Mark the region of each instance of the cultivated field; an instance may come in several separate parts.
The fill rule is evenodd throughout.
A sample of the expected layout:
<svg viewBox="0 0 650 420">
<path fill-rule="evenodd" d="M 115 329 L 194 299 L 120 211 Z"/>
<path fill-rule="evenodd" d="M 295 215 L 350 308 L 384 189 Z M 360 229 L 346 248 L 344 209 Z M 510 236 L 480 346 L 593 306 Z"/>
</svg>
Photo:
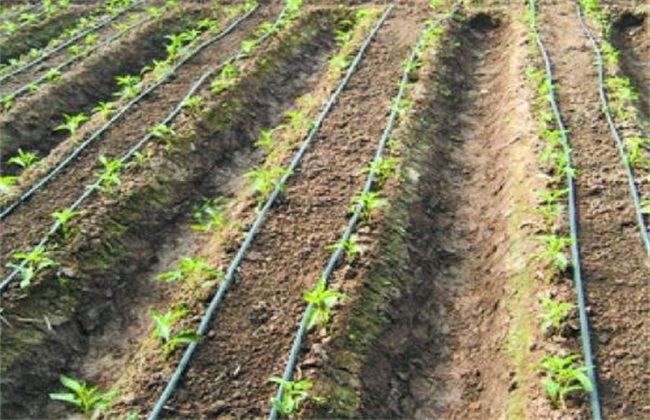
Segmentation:
<svg viewBox="0 0 650 420">
<path fill-rule="evenodd" d="M 0 417 L 8 419 L 77 418 L 191 418 L 650 419 L 650 6 L 640 0 L 426 1 L 196 0 L 10 1 L 0 6 Z"/>
</svg>

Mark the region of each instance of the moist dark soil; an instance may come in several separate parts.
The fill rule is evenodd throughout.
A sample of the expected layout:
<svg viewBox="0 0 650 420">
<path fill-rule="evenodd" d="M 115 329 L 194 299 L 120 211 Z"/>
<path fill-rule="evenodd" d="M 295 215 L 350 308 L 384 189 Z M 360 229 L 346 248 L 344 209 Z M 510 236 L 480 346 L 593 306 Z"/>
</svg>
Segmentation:
<svg viewBox="0 0 650 420">
<path fill-rule="evenodd" d="M 119 90 L 115 77 L 130 74 L 138 74 L 143 67 L 166 56 L 167 35 L 182 31 L 191 21 L 205 16 L 204 12 L 184 9 L 138 29 L 128 37 L 119 39 L 96 54 L 76 64 L 58 81 L 43 85 L 34 95 L 18 100 L 10 112 L 0 117 L 0 161 L 5 161 L 16 153 L 18 148 L 38 152 L 41 158 L 70 136 L 67 131 L 53 131 L 53 127 L 66 123 L 63 114 L 74 115 L 81 113 L 88 115 L 99 102 L 108 102 L 117 98 L 113 95 Z M 10 173 L 10 167 L 4 171 Z"/>
<path fill-rule="evenodd" d="M 604 417 L 612 419 L 646 418 L 650 408 L 648 404 L 650 368 L 648 361 L 650 293 L 648 256 L 645 252 L 635 219 L 624 167 L 601 111 L 593 52 L 578 23 L 574 2 L 541 2 L 540 9 L 541 36 L 546 40 L 551 58 L 554 63 L 560 106 L 567 124 L 574 153 L 574 164 L 578 171 L 577 182 L 582 266 L 590 317 L 597 370 Z"/>
<path fill-rule="evenodd" d="M 112 363 L 125 364 L 138 344 L 147 337 L 150 325 L 149 308 L 167 299 L 170 290 L 151 281 L 154 273 L 160 270 L 160 260 L 169 260 L 192 248 L 187 217 L 205 194 L 225 195 L 234 193 L 231 179 L 244 170 L 250 160 L 251 145 L 261 127 L 277 123 L 283 110 L 312 85 L 309 75 L 324 68 L 328 51 L 334 46 L 332 26 L 341 14 L 317 13 L 308 16 L 309 23 L 298 28 L 291 39 L 270 52 L 267 59 L 275 62 L 261 67 L 234 90 L 238 98 L 222 98 L 226 101 L 243 101 L 224 113 L 213 112 L 197 127 L 184 127 L 196 131 L 192 140 L 199 151 L 182 159 L 178 156 L 155 170 L 157 179 L 153 182 L 140 175 L 124 180 L 125 184 L 138 185 L 125 202 L 115 203 L 109 215 L 103 210 L 96 209 L 93 231 L 64 251 L 78 259 L 76 267 L 67 271 L 76 285 L 67 288 L 68 296 L 61 294 L 62 285 L 56 283 L 44 284 L 30 293 L 29 299 L 12 301 L 8 306 L 11 321 L 29 319 L 29 313 L 59 314 L 56 332 L 67 337 L 62 343 L 45 331 L 46 338 L 39 338 L 47 327 L 39 320 L 33 320 L 35 325 L 23 325 L 4 334 L 4 345 L 24 355 L 5 375 L 7 381 L 3 386 L 3 409 L 5 414 L 15 417 L 60 417 L 61 404 L 46 404 L 47 390 L 56 389 L 59 372 L 81 372 L 95 383 L 112 383 L 120 372 L 108 370 Z M 43 344 L 27 349 L 15 349 L 23 335 L 43 340 Z M 58 290 L 61 302 L 47 302 L 48 294 Z M 103 262 L 114 261 L 110 268 L 95 266 L 99 257 Z M 247 111 L 252 105 L 258 111 L 253 119 Z M 35 407 L 28 402 L 43 398 L 42 404 Z M 104 209 L 109 203 L 95 203 Z M 275 96 L 282 87 L 283 97 Z"/>
<path fill-rule="evenodd" d="M 92 8 L 79 6 L 75 6 L 64 12 L 55 15 L 36 25 L 27 25 L 19 29 L 11 35 L 3 39 L 0 43 L 0 63 L 7 63 L 10 59 L 18 58 L 22 55 L 28 53 L 32 48 L 40 49 L 46 46 L 51 39 L 56 38 L 66 29 L 74 25 L 76 20 L 92 12 Z"/>
</svg>

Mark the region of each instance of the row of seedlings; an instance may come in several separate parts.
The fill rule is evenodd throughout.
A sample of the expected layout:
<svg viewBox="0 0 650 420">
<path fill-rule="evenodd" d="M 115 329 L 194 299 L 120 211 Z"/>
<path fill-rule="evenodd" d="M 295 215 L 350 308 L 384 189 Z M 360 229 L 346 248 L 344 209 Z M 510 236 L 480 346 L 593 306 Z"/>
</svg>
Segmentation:
<svg viewBox="0 0 650 420">
<path fill-rule="evenodd" d="M 150 65 L 145 66 L 138 74 L 128 74 L 115 77 L 119 90 L 113 94 L 117 100 L 97 103 L 92 109 L 92 116 L 81 113 L 70 115 L 63 115 L 64 123 L 53 127 L 54 131 L 68 131 L 73 147 L 62 161 L 40 161 L 41 165 L 36 165 L 40 159 L 34 152 L 19 150 L 16 156 L 10 158 L 10 162 L 20 166 L 23 172 L 21 177 L 5 176 L 0 181 L 1 202 L 5 205 L 0 213 L 0 220 L 5 218 L 53 179 L 89 146 L 100 139 L 102 135 L 124 117 L 128 115 L 128 111 L 153 92 L 160 86 L 168 82 L 181 67 L 204 49 L 221 39 L 252 14 L 256 8 L 255 3 L 249 2 L 241 5 L 224 8 L 225 14 L 230 18 L 241 15 L 226 27 L 214 19 L 207 18 L 200 21 L 193 26 L 182 32 L 168 36 L 169 42 L 165 47 L 167 54 L 163 60 L 156 60 Z M 100 127 L 88 135 L 85 139 L 76 135 L 80 127 L 95 118 L 100 120 Z M 177 2 L 168 2 L 166 7 L 153 10 L 152 19 L 157 19 L 165 12 L 175 7 Z M 208 36 L 206 40 L 200 40 L 204 36 Z M 32 173 L 38 178 L 33 180 Z"/>
<path fill-rule="evenodd" d="M 599 82 L 599 94 L 602 105 L 602 110 L 618 149 L 622 162 L 626 169 L 631 196 L 634 206 L 641 235 L 649 258 L 650 258 L 650 234 L 647 217 L 650 213 L 650 185 L 650 138 L 645 137 L 640 127 L 640 117 L 636 104 L 639 99 L 639 94 L 633 86 L 629 78 L 622 73 L 619 61 L 619 53 L 609 41 L 612 34 L 612 26 L 606 15 L 601 9 L 598 0 L 576 0 L 576 11 L 582 27 L 597 57 L 596 64 Z M 599 27 L 602 39 L 599 44 L 584 19 L 585 14 Z M 629 135 L 621 136 L 621 131 L 629 132 Z M 640 178 L 640 174 L 645 174 L 645 182 Z M 642 188 L 645 184 L 645 198 L 642 194 Z M 633 127 L 627 130 L 622 127 Z"/>
<path fill-rule="evenodd" d="M 122 157 L 111 158 L 101 155 L 97 159 L 102 168 L 96 172 L 96 180 L 70 207 L 52 213 L 54 223 L 35 248 L 26 253 L 18 252 L 11 256 L 16 261 L 7 265 L 13 270 L 0 284 L 0 292 L 4 292 L 15 277 L 20 276 L 20 288 L 29 288 L 36 276 L 48 268 L 58 267 L 58 263 L 46 257 L 46 244 L 53 238 L 59 238 L 63 234 L 63 239 L 68 239 L 65 233 L 72 222 L 80 213 L 77 209 L 97 190 L 113 195 L 121 183 L 120 174 L 143 145 L 155 138 L 168 138 L 168 133 L 163 127 L 176 116 L 185 105 L 181 102 L 165 120 L 155 126 Z M 39 181 L 39 188 L 55 176 L 61 169 L 75 158 L 83 149 L 98 138 L 137 101 L 174 75 L 180 66 L 201 50 L 232 31 L 240 22 L 256 10 L 257 3 L 247 3 L 232 9 L 234 15 L 244 13 L 224 29 L 218 30 L 219 25 L 211 19 L 200 22 L 199 26 L 215 34 L 199 45 L 188 51 L 185 47 L 198 38 L 198 30 L 190 29 L 179 36 L 177 44 L 172 41 L 168 46 L 169 60 L 159 62 L 151 71 L 153 84 L 142 89 L 140 76 L 125 76 L 126 81 L 122 86 L 119 96 L 128 103 L 103 126 L 74 150 L 69 156 L 44 178 Z M 86 116 L 68 122 L 66 129 L 74 134 L 81 123 L 87 120 Z M 186 98 L 190 96 L 214 69 L 203 75 L 192 87 Z M 5 218 L 9 213 L 7 207 L 4 212 Z M 99 114 L 105 110 L 97 110 Z M 34 186 L 30 191 L 35 191 Z M 238 59 L 233 57 L 231 61 Z"/>
<path fill-rule="evenodd" d="M 539 64 L 529 66 L 526 72 L 534 91 L 533 111 L 543 145 L 538 157 L 541 166 L 547 169 L 546 188 L 538 192 L 538 207 L 532 210 L 543 219 L 539 238 L 543 249 L 537 258 L 547 266 L 545 277 L 549 283 L 572 277 L 578 302 L 577 306 L 564 298 L 547 296 L 540 298 L 540 317 L 541 327 L 546 334 L 560 338 L 568 332 L 568 321 L 576 309 L 579 315 L 581 342 L 584 356 L 573 354 L 562 348 L 555 348 L 552 354 L 543 357 L 539 365 L 543 375 L 542 386 L 554 408 L 566 409 L 566 398 L 588 393 L 593 417 L 600 418 L 600 406 L 585 298 L 579 249 L 577 202 L 575 181 L 576 170 L 572 165 L 572 150 L 567 130 L 562 119 L 556 96 L 557 87 L 553 82 L 552 64 L 537 28 L 537 1 L 531 0 L 525 16 L 531 41 L 538 49 L 538 53 L 530 53 Z M 567 217 L 569 225 L 568 235 L 565 228 Z M 566 256 L 567 252 L 572 256 L 569 260 Z M 568 273 L 570 267 L 573 273 Z"/>
<path fill-rule="evenodd" d="M 18 14 L 11 17 L 0 24 L 0 36 L 5 36 L 13 34 L 19 29 L 26 26 L 38 23 L 54 16 L 61 11 L 68 9 L 71 5 L 71 0 L 43 0 L 39 8 L 33 8 L 29 7 L 17 10 Z"/>
<path fill-rule="evenodd" d="M 325 331 L 331 317 L 332 309 L 349 299 L 343 292 L 328 287 L 328 281 L 343 258 L 349 265 L 363 255 L 363 248 L 355 232 L 360 224 L 371 224 L 379 211 L 388 205 L 388 200 L 383 198 L 380 191 L 387 181 L 397 174 L 401 144 L 391 137 L 395 124 L 402 122 L 410 106 L 408 95 L 413 83 L 411 75 L 423 65 L 423 55 L 426 50 L 435 46 L 442 32 L 440 25 L 459 10 L 460 3 L 456 3 L 442 19 L 428 23 L 404 64 L 404 70 L 398 86 L 398 92 L 392 102 L 391 112 L 388 116 L 373 161 L 359 174 L 367 174 L 363 189 L 352 200 L 350 207 L 351 216 L 340 240 L 328 247 L 332 254 L 325 269 L 313 289 L 304 293 L 303 298 L 307 305 L 298 328 L 285 369 L 281 377 L 275 376 L 268 380 L 278 385 L 277 393 L 271 400 L 270 419 L 293 415 L 300 409 L 302 403 L 308 400 L 318 403 L 324 399 L 309 394 L 313 384 L 309 379 L 294 380 L 293 376 L 305 338 L 309 332 Z M 433 1 L 430 6 L 436 11 L 440 2 Z"/>
<path fill-rule="evenodd" d="M 264 164 L 247 173 L 245 177 L 250 179 L 250 188 L 239 195 L 237 201 L 252 202 L 255 209 L 254 217 L 246 222 L 238 221 L 238 217 L 232 217 L 222 208 L 214 212 L 214 207 L 202 207 L 197 214 L 197 229 L 220 232 L 227 235 L 230 228 L 244 224 L 250 227 L 225 273 L 217 271 L 219 286 L 212 298 L 197 330 L 185 329 L 186 323 L 180 322 L 176 328 L 187 333 L 192 332 L 197 340 L 208 332 L 210 324 L 247 253 L 268 212 L 281 195 L 287 182 L 297 168 L 330 111 L 352 76 L 374 36 L 387 17 L 392 8 L 388 8 L 376 19 L 379 10 L 360 9 L 355 18 L 355 32 L 337 31 L 337 40 L 340 44 L 340 51 L 330 59 L 325 84 L 334 91 L 325 105 L 315 118 L 311 119 L 318 107 L 310 96 L 305 96 L 298 100 L 299 107 L 285 112 L 288 123 L 277 126 L 272 129 L 262 131 L 256 144 L 266 155 Z M 178 366 L 149 417 L 154 420 L 162 413 L 164 405 L 171 396 L 188 365 L 198 345 L 198 341 L 193 341 L 186 350 Z M 178 269 L 161 273 L 159 279 L 190 277 L 192 273 L 186 269 L 195 259 L 184 258 L 179 261 Z M 196 288 L 189 284 L 190 290 L 184 289 L 183 296 L 194 293 L 196 298 Z M 204 275 L 209 272 L 202 259 L 198 259 L 203 267 Z M 281 163 L 291 158 L 288 167 L 283 167 Z M 353 58 L 353 50 L 358 50 Z M 300 144 L 296 144 L 299 139 L 303 139 Z M 225 80 L 218 77 L 217 81 Z M 296 154 L 290 154 L 297 149 Z M 223 237 L 217 240 L 223 242 Z"/>
<path fill-rule="evenodd" d="M 27 53 L 17 58 L 12 58 L 6 63 L 0 66 L 0 83 L 42 62 L 67 48 L 67 52 L 75 57 L 81 55 L 88 49 L 100 42 L 98 31 L 112 23 L 120 17 L 144 4 L 143 0 L 137 1 L 127 0 L 114 5 L 111 1 L 101 9 L 102 13 L 95 16 L 81 18 L 72 27 L 65 30 L 58 37 L 53 39 L 44 48 L 33 48 Z M 137 15 L 131 15 L 128 19 L 135 23 L 140 19 Z M 114 26 L 119 30 L 124 29 L 129 24 L 123 23 Z"/>
</svg>

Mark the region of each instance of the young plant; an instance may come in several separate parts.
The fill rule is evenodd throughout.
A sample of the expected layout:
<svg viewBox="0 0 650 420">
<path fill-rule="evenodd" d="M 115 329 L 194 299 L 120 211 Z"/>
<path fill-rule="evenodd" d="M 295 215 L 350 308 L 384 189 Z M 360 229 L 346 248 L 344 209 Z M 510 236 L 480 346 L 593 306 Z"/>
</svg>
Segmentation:
<svg viewBox="0 0 650 420">
<path fill-rule="evenodd" d="M 60 224 L 63 239 L 67 239 L 73 231 L 72 227 L 70 225 L 71 220 L 76 217 L 80 215 L 80 212 L 73 211 L 67 208 L 59 212 L 55 212 L 51 214 L 53 219 Z"/>
<path fill-rule="evenodd" d="M 272 377 L 268 380 L 283 387 L 284 391 L 282 399 L 280 400 L 276 397 L 271 398 L 271 402 L 274 408 L 282 415 L 286 416 L 294 413 L 299 409 L 302 402 L 310 398 L 320 402 L 321 398 L 312 397 L 307 391 L 313 387 L 312 382 L 308 380 L 294 381 L 286 381 L 279 377 Z"/>
<path fill-rule="evenodd" d="M 326 285 L 324 279 L 319 279 L 314 290 L 307 292 L 303 295 L 303 299 L 308 303 L 312 304 L 313 308 L 309 315 L 308 325 L 307 329 L 311 329 L 315 326 L 322 328 L 326 326 L 330 319 L 330 313 L 332 308 L 347 298 L 345 294 L 330 289 L 326 289 Z"/>
<path fill-rule="evenodd" d="M 336 250 L 341 249 L 345 252 L 346 256 L 346 263 L 351 264 L 359 256 L 363 254 L 363 249 L 359 243 L 358 245 L 358 235 L 354 234 L 347 240 L 341 240 L 337 242 L 333 245 L 328 246 L 326 249 L 332 251 Z"/>
<path fill-rule="evenodd" d="M 80 409 L 87 419 L 95 418 L 107 408 L 117 396 L 117 391 L 112 391 L 102 392 L 96 387 L 89 387 L 86 383 L 65 375 L 61 375 L 60 380 L 63 385 L 70 392 L 52 393 L 49 394 L 50 399 L 65 402 L 73 405 Z"/>
<path fill-rule="evenodd" d="M 223 273 L 218 270 L 210 268 L 210 266 L 202 259 L 185 257 L 180 259 L 177 269 L 167 271 L 160 274 L 156 277 L 157 280 L 165 282 L 176 282 L 184 279 L 194 281 L 203 280 L 210 281 L 223 279 Z"/>
<path fill-rule="evenodd" d="M 540 260 L 549 262 L 552 266 L 564 271 L 568 265 L 568 260 L 565 254 L 566 248 L 572 244 L 571 238 L 562 237 L 554 235 L 542 235 L 538 237 L 543 242 L 546 247 L 537 257 Z"/>
<path fill-rule="evenodd" d="M 549 356 L 543 358 L 540 364 L 540 368 L 546 373 L 547 377 L 542 380 L 542 384 L 550 400 L 556 408 L 565 407 L 565 397 L 570 394 L 575 393 L 586 393 L 592 390 L 592 384 L 587 374 L 587 368 L 578 363 L 579 355 L 570 355 L 565 357 Z"/>
<path fill-rule="evenodd" d="M 91 110 L 93 111 L 91 112 L 98 113 L 101 115 L 103 119 L 108 119 L 112 113 L 116 110 L 116 104 L 112 102 L 101 102 Z"/>
<path fill-rule="evenodd" d="M 114 191 L 121 183 L 120 173 L 123 167 L 123 165 L 120 159 L 113 159 L 107 158 L 103 155 L 100 155 L 98 159 L 102 165 L 102 169 L 96 172 L 95 175 L 99 181 L 99 188 L 101 191 L 110 193 Z"/>
<path fill-rule="evenodd" d="M 60 78 L 62 74 L 60 71 L 55 68 L 52 68 L 46 72 L 44 78 L 48 81 L 52 81 L 56 80 Z"/>
<path fill-rule="evenodd" d="M 0 104 L 4 110 L 9 110 L 13 105 L 16 99 L 14 95 L 8 94 L 9 95 L 5 95 L 0 98 Z"/>
<path fill-rule="evenodd" d="M 220 231 L 229 227 L 233 224 L 227 220 L 225 215 L 226 201 L 220 198 L 217 198 L 213 200 L 207 200 L 194 212 L 193 216 L 196 223 L 191 225 L 191 229 L 202 232 Z"/>
<path fill-rule="evenodd" d="M 18 261 L 18 263 L 11 263 L 7 264 L 7 267 L 18 270 L 21 277 L 20 287 L 25 288 L 29 287 L 34 277 L 45 269 L 49 267 L 57 266 L 59 264 L 45 255 L 45 247 L 41 245 L 36 247 L 29 253 L 16 253 L 11 255 L 12 258 Z"/>
<path fill-rule="evenodd" d="M 195 116 L 199 114 L 201 111 L 203 104 L 203 100 L 201 97 L 197 96 L 192 96 L 188 98 L 183 102 L 183 107 L 188 108 L 191 114 L 195 115 Z"/>
<path fill-rule="evenodd" d="M 252 180 L 251 191 L 260 196 L 267 196 L 278 184 L 283 176 L 290 174 L 289 170 L 282 168 L 277 168 L 267 169 L 260 167 L 258 167 L 245 175 Z"/>
<path fill-rule="evenodd" d="M 543 311 L 540 315 L 542 329 L 546 331 L 553 331 L 561 333 L 564 327 L 564 324 L 570 314 L 576 307 L 575 305 L 568 302 L 557 301 L 547 297 L 543 297 L 540 301 Z"/>
<path fill-rule="evenodd" d="M 19 148 L 17 152 L 19 154 L 11 158 L 8 161 L 9 164 L 15 164 L 25 169 L 29 168 L 38 162 L 39 158 L 37 152 L 26 152 Z"/>
<path fill-rule="evenodd" d="M 350 212 L 354 212 L 359 205 L 362 207 L 361 214 L 362 219 L 367 222 L 370 222 L 374 211 L 380 208 L 387 207 L 388 205 L 388 201 L 380 196 L 380 193 L 376 192 L 361 192 L 354 197 L 352 206 L 350 208 Z"/>
<path fill-rule="evenodd" d="M 263 149 L 270 154 L 274 151 L 277 142 L 274 136 L 275 133 L 284 129 L 286 126 L 282 125 L 270 130 L 262 130 L 260 131 L 258 140 L 254 143 L 256 147 Z"/>
<path fill-rule="evenodd" d="M 139 84 L 141 80 L 140 77 L 133 75 L 127 75 L 125 76 L 117 76 L 116 79 L 118 85 L 121 89 L 114 95 L 117 96 L 127 98 L 134 98 L 138 94 L 140 89 Z"/>
<path fill-rule="evenodd" d="M 73 115 L 63 114 L 66 122 L 54 128 L 54 131 L 61 131 L 66 130 L 71 134 L 69 135 L 74 135 L 82 124 L 90 119 L 84 114 L 79 112 L 79 114 Z"/>
<path fill-rule="evenodd" d="M 399 163 L 399 159 L 392 157 L 385 158 L 380 156 L 378 159 L 374 160 L 368 167 L 363 169 L 360 173 L 363 174 L 373 173 L 375 177 L 376 181 L 379 186 L 383 185 L 387 180 L 396 170 Z"/>
<path fill-rule="evenodd" d="M 9 194 L 12 192 L 13 188 L 17 182 L 18 178 L 19 177 L 13 176 L 0 176 L 0 194 L 5 195 Z"/>
<path fill-rule="evenodd" d="M 173 333 L 173 325 L 187 314 L 186 310 L 169 310 L 166 314 L 161 314 L 153 310 L 149 312 L 154 320 L 155 328 L 153 336 L 161 341 L 163 345 L 163 354 L 166 359 L 176 347 L 182 344 L 189 344 L 197 341 L 201 338 L 194 330 L 187 329 L 177 333 Z"/>
<path fill-rule="evenodd" d="M 224 66 L 219 74 L 213 81 L 211 85 L 211 92 L 216 95 L 234 84 L 239 72 L 236 66 L 232 63 L 228 63 L 228 64 Z"/>
</svg>

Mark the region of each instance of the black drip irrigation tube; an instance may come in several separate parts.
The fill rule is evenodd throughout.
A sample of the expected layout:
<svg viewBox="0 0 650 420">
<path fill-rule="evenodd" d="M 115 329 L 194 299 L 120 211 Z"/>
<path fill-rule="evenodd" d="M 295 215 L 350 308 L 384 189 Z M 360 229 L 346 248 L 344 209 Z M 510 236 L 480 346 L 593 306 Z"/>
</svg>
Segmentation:
<svg viewBox="0 0 650 420">
<path fill-rule="evenodd" d="M 24 71 L 45 60 L 87 35 L 104 27 L 117 19 L 124 14 L 145 3 L 147 0 L 141 0 L 134 3 L 130 6 L 124 9 L 82 32 L 77 35 L 72 37 L 60 45 L 50 50 L 45 52 L 39 57 L 7 73 L 0 76 L 0 83 L 11 77 Z M 40 78 L 35 82 L 41 82 Z"/>
<path fill-rule="evenodd" d="M 197 333 L 202 336 L 206 334 L 219 305 L 223 301 L 225 294 L 232 283 L 247 251 L 264 221 L 266 215 L 277 199 L 284 190 L 284 186 L 298 166 L 322 124 L 351 78 L 371 42 L 393 8 L 390 4 L 386 9 L 360 48 L 343 79 L 315 121 L 287 169 L 287 173 L 283 176 L 269 196 L 257 216 L 233 260 L 229 266 L 224 278 L 212 299 L 197 329 Z M 147 420 L 156 420 L 164 409 L 164 405 L 171 396 L 190 362 L 198 346 L 198 342 L 191 342 L 185 351 L 175 371 L 149 416 Z"/>
<path fill-rule="evenodd" d="M 39 190 L 55 177 L 87 147 L 99 138 L 127 113 L 127 111 L 161 85 L 171 78 L 180 67 L 201 51 L 230 33 L 242 22 L 249 17 L 257 10 L 258 5 L 233 22 L 225 29 L 213 37 L 205 41 L 185 56 L 168 71 L 165 76 L 160 79 L 139 94 L 129 102 L 108 120 L 105 124 L 77 147 L 62 161 L 51 171 L 30 188 L 19 196 L 15 201 L 0 212 L 0 221 L 4 220 L 8 216 L 35 193 Z M 2 291 L 4 282 L 0 286 L 0 291 Z"/>
<path fill-rule="evenodd" d="M 74 55 L 57 66 L 51 69 L 59 72 L 96 51 L 101 48 L 108 45 L 117 39 L 123 36 L 130 31 L 151 21 L 156 18 L 148 17 L 133 24 L 121 31 L 113 35 L 89 49 L 78 55 Z M 13 92 L 6 95 L 15 98 L 13 99 L 20 97 L 25 94 L 29 93 L 33 85 L 39 85 L 48 78 L 47 73 L 24 85 Z"/>
<path fill-rule="evenodd" d="M 174 109 L 161 121 L 157 125 L 166 125 L 176 117 L 183 110 L 185 101 L 195 93 L 207 79 L 228 64 L 241 58 L 247 55 L 241 49 L 240 51 L 203 74 L 192 86 Z M 235 21 L 227 28 L 214 37 L 206 41 L 193 52 L 193 54 L 224 36 L 231 31 L 242 21 L 253 13 L 259 7 L 257 6 Z M 76 201 L 66 209 L 70 211 L 75 211 L 87 199 L 96 191 L 101 187 L 101 180 L 97 181 L 86 187 L 85 191 L 78 197 Z M 120 164 L 123 165 L 129 161 L 148 141 L 155 137 L 150 131 L 145 135 L 130 149 L 120 158 Z M 0 283 L 0 294 L 4 293 L 9 284 L 19 273 L 21 268 L 25 266 L 27 262 L 23 261 Z M 61 222 L 57 220 L 37 245 L 36 248 L 46 245 L 52 235 L 58 231 L 62 224 Z M 84 147 L 99 136 L 100 131 L 102 132 L 107 129 L 108 123 L 90 138 L 82 145 Z M 170 77 L 179 66 L 191 56 L 187 56 L 169 71 L 166 78 Z M 81 151 L 78 149 L 66 159 L 65 163 L 70 161 Z M 56 168 L 57 172 L 64 166 L 63 163 Z M 123 108 L 120 112 L 123 114 L 127 110 Z M 152 86 L 149 91 L 154 87 Z"/>
<path fill-rule="evenodd" d="M 581 26 L 590 43 L 592 46 L 597 58 L 596 62 L 598 74 L 599 96 L 601 101 L 603 114 L 605 115 L 609 128 L 614 139 L 620 156 L 626 171 L 630 193 L 635 211 L 637 221 L 645 248 L 647 256 L 650 258 L 650 234 L 645 224 L 644 219 L 639 191 L 636 184 L 634 170 L 628 159 L 624 143 L 619 133 L 610 111 L 609 102 L 604 81 L 605 77 L 603 57 L 600 49 L 596 40 L 584 19 L 584 15 L 579 1 L 576 1 L 576 12 Z"/>
<path fill-rule="evenodd" d="M 308 332 L 308 326 L 311 314 L 315 306 L 309 302 L 304 312 L 289 355 L 282 379 L 287 382 L 292 380 L 294 370 L 299 358 L 304 339 Z M 393 107 L 386 121 L 382 135 L 379 140 L 377 150 L 372 162 L 379 162 L 383 157 L 385 148 L 397 119 L 398 109 Z M 462 3 L 456 3 L 448 15 L 432 23 L 426 27 L 417 43 L 412 49 L 407 62 L 413 62 L 417 60 L 427 40 L 424 36 L 426 32 L 438 26 L 460 9 Z M 322 282 L 326 286 L 338 263 L 342 256 L 344 250 L 338 246 L 332 254 L 327 265 L 318 281 L 317 286 Z M 364 208 L 363 204 L 357 204 L 354 211 L 340 240 L 342 242 L 349 240 L 359 221 Z M 398 93 L 393 100 L 398 104 L 405 94 L 409 77 L 409 69 L 405 69 L 401 77 Z M 375 180 L 375 173 L 370 170 L 361 193 L 367 193 L 372 190 Z M 268 416 L 269 420 L 276 420 L 280 414 L 274 404 Z M 282 402 L 284 394 L 284 386 L 279 384 L 275 399 Z"/>
<path fill-rule="evenodd" d="M 548 94 L 548 99 L 561 134 L 564 152 L 567 156 L 567 163 L 566 180 L 568 191 L 568 212 L 569 218 L 573 274 L 578 303 L 578 307 L 580 326 L 580 332 L 585 364 L 587 369 L 587 373 L 592 385 L 589 395 L 592 416 L 593 420 L 602 420 L 601 409 L 598 388 L 597 376 L 590 335 L 590 329 L 586 306 L 586 297 L 582 278 L 580 252 L 578 240 L 579 236 L 579 218 L 577 208 L 577 194 L 574 177 L 572 172 L 571 146 L 567 135 L 567 131 L 556 99 L 554 86 L 552 84 Z M 537 29 L 536 0 L 529 1 L 532 18 L 531 27 L 544 62 L 547 79 L 552 82 L 553 78 L 552 65 L 550 58 Z"/>
</svg>

